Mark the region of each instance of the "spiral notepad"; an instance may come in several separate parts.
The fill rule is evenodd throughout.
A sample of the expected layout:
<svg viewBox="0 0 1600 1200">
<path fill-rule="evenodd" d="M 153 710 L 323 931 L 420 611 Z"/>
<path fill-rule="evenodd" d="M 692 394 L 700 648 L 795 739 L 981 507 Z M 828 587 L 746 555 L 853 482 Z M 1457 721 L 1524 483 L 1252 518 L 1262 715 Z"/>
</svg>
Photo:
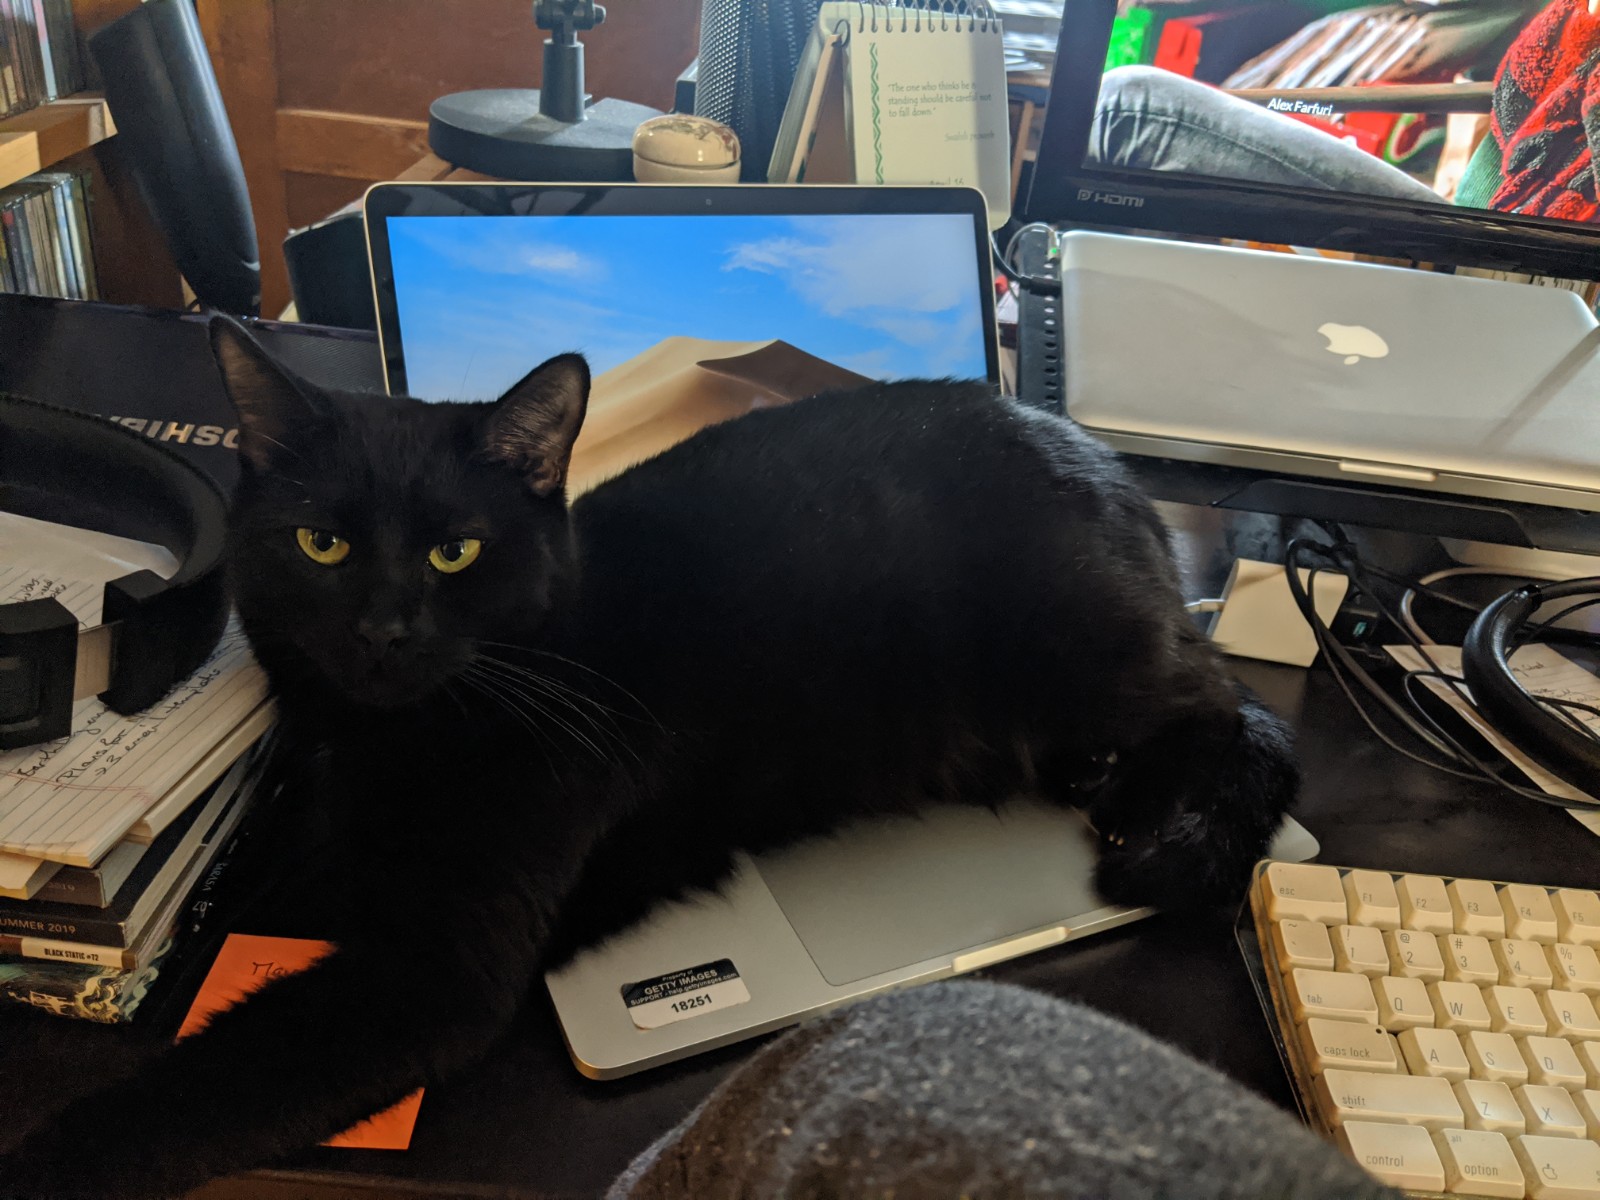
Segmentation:
<svg viewBox="0 0 1600 1200">
<path fill-rule="evenodd" d="M 829 2 L 822 5 L 815 28 L 798 65 L 769 169 L 770 182 L 847 182 L 901 184 L 958 184 L 981 188 L 987 201 L 991 228 L 1001 227 L 1010 215 L 1010 158 L 1005 69 L 1000 22 L 982 0 L 924 0 L 920 3 Z"/>
</svg>

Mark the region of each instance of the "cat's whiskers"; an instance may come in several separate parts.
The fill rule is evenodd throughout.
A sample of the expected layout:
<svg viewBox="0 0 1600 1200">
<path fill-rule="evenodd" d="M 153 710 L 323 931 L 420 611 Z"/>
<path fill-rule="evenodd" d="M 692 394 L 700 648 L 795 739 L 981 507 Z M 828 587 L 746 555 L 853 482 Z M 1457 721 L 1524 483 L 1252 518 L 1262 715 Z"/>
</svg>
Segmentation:
<svg viewBox="0 0 1600 1200">
<path fill-rule="evenodd" d="M 543 698 L 568 710 L 574 717 L 583 721 L 612 748 L 622 750 L 639 762 L 639 756 L 611 719 L 607 718 L 604 723 L 592 713 L 586 711 L 575 703 L 572 697 L 583 700 L 606 714 L 612 711 L 582 693 L 531 671 L 486 655 L 475 655 L 474 663 L 479 669 L 493 672 L 504 686 L 516 692 L 552 720 L 560 723 L 560 718 L 525 691 L 525 687 L 535 687 Z"/>
<path fill-rule="evenodd" d="M 442 682 L 442 690 L 456 705 L 460 710 L 464 719 L 470 720 L 470 713 L 465 702 L 451 687 L 451 680 L 447 679 Z"/>
<path fill-rule="evenodd" d="M 249 429 L 249 437 L 258 438 L 271 444 L 288 454 L 299 459 L 303 462 L 307 461 L 305 456 L 282 441 L 269 435 L 253 424 Z"/>
<path fill-rule="evenodd" d="M 497 691 L 492 689 L 483 678 L 477 679 L 464 674 L 457 677 L 464 684 L 485 697 L 498 707 L 505 709 L 534 735 L 534 745 L 542 756 L 548 769 L 554 774 L 557 769 L 551 754 L 554 740 L 548 730 L 531 720 L 529 716 Z"/>
<path fill-rule="evenodd" d="M 548 650 L 512 643 L 499 642 L 480 639 L 476 645 L 517 651 L 549 658 L 585 672 L 614 689 L 637 707 L 645 717 L 664 731 L 665 727 L 643 701 L 615 680 L 590 666 Z"/>
<path fill-rule="evenodd" d="M 508 710 L 513 712 L 532 728 L 536 727 L 528 720 L 526 711 L 519 706 L 518 702 L 559 727 L 603 762 L 609 761 L 608 756 L 596 742 L 571 723 L 558 716 L 525 689 L 505 677 L 492 675 L 479 664 L 473 663 L 462 671 L 460 678 L 472 680 L 481 686 L 485 693 L 501 700 Z"/>
<path fill-rule="evenodd" d="M 604 729 L 594 715 L 581 709 L 574 700 L 583 700 L 599 712 L 610 713 L 609 709 L 579 692 L 535 672 L 487 655 L 478 654 L 474 659 L 475 663 L 515 684 L 535 687 L 542 695 L 567 707 L 598 731 Z M 609 722 L 610 732 L 615 733 L 615 722 Z"/>
<path fill-rule="evenodd" d="M 501 658 L 479 652 L 477 656 L 479 661 L 557 693 L 570 704 L 582 703 L 600 713 L 606 714 L 613 731 L 617 731 L 617 721 L 623 719 L 634 719 L 602 702 L 582 689 L 574 686 L 524 665 L 513 663 Z"/>
<path fill-rule="evenodd" d="M 479 693 L 510 714 L 539 739 L 539 747 L 547 762 L 553 769 L 549 751 L 554 745 L 549 731 L 535 721 L 499 688 L 498 682 L 487 676 L 475 672 L 469 667 L 461 672 L 456 678 Z"/>
</svg>

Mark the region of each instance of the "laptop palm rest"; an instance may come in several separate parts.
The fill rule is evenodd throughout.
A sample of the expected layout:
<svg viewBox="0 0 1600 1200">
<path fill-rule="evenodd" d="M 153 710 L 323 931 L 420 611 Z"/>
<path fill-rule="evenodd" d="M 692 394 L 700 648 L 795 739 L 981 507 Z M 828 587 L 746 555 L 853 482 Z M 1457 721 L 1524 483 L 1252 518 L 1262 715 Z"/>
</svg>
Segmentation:
<svg viewBox="0 0 1600 1200">
<path fill-rule="evenodd" d="M 755 859 L 761 876 L 826 982 L 839 986 L 930 959 L 945 957 L 1106 906 L 1091 887 L 1096 855 L 1092 834 L 1076 813 L 1018 801 L 995 812 L 973 808 L 940 809 L 926 817 L 901 817 L 849 826 L 839 834 Z"/>
<path fill-rule="evenodd" d="M 919 817 L 858 822 L 824 838 L 755 858 L 739 856 L 735 871 L 716 895 L 700 893 L 660 905 L 639 924 L 582 953 L 545 979 L 575 1066 L 590 1078 L 612 1079 L 764 1033 L 890 988 L 947 977 L 1137 920 L 1154 910 L 1108 905 L 1093 892 L 1095 846 L 1081 816 L 1059 806 L 1019 800 L 994 811 L 954 806 L 936 808 Z M 1314 855 L 1318 844 L 1298 823 L 1287 819 L 1268 856 L 1299 862 Z"/>
</svg>

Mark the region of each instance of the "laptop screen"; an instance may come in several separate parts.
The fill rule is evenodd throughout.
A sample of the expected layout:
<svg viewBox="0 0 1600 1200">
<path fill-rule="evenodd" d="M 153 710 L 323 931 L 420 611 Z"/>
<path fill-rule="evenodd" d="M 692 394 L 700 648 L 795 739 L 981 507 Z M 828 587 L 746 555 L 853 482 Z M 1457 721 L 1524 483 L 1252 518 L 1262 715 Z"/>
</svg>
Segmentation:
<svg viewBox="0 0 1600 1200">
<path fill-rule="evenodd" d="M 618 377 L 665 357 L 717 362 L 763 349 L 809 365 L 820 378 L 994 377 L 992 284 L 975 249 L 972 219 L 963 212 L 875 212 L 761 213 L 716 212 L 601 215 L 388 215 L 384 230 L 404 391 L 423 400 L 495 398 L 536 364 L 561 351 L 582 351 L 596 376 Z"/>
</svg>

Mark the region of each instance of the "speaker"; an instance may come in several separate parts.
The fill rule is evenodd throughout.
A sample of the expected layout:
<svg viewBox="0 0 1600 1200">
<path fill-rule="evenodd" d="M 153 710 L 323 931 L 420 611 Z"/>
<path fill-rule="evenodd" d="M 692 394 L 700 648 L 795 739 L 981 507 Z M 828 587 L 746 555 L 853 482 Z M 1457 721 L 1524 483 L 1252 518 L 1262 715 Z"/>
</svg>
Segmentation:
<svg viewBox="0 0 1600 1200">
<path fill-rule="evenodd" d="M 377 323 L 367 251 L 363 213 L 358 204 L 309 226 L 290 232 L 283 245 L 290 285 L 299 321 L 311 324 L 376 331 Z"/>
<path fill-rule="evenodd" d="M 741 179 L 746 182 L 765 182 L 776 136 L 800 56 L 820 8 L 821 0 L 704 0 L 694 102 L 694 114 L 711 118 L 735 129 L 742 146 Z"/>
<path fill-rule="evenodd" d="M 190 287 L 205 305 L 242 316 L 260 313 L 260 266 L 255 227 L 241 161 L 191 0 L 148 0 L 89 37 L 88 46 L 103 79 L 106 98 L 119 132 L 114 146 L 126 159 L 144 200 Z"/>
</svg>

